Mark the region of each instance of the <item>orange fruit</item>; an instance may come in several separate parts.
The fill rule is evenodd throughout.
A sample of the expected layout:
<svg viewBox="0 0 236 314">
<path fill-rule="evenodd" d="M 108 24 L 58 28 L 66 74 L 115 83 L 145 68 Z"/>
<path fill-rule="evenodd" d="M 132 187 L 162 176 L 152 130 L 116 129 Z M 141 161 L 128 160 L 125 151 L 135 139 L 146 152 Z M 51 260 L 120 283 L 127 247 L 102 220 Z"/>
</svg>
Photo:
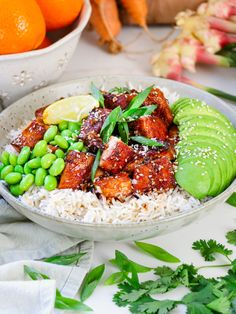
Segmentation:
<svg viewBox="0 0 236 314">
<path fill-rule="evenodd" d="M 35 49 L 40 45 L 43 40 L 45 36 L 46 30 L 44 18 L 40 9 L 38 5 L 35 0 L 16 0 L 12 1 L 6 0 L 0 0 L 0 54 L 8 54 L 24 52 Z"/>
<path fill-rule="evenodd" d="M 46 23 L 47 30 L 54 30 L 62 28 L 67 26 L 71 24 L 78 16 L 81 10 L 83 4 L 83 0 L 36 0 L 40 7 L 44 16 Z"/>
<path fill-rule="evenodd" d="M 36 49 L 42 49 L 47 47 L 51 45 L 52 43 L 52 42 L 46 35 L 44 39 L 38 48 Z"/>
</svg>

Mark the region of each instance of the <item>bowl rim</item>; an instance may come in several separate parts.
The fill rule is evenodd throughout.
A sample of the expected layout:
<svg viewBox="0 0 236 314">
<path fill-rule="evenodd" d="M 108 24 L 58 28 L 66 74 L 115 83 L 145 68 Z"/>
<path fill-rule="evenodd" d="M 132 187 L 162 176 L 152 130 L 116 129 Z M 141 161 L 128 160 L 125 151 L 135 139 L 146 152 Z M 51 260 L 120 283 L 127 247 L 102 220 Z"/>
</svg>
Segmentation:
<svg viewBox="0 0 236 314">
<path fill-rule="evenodd" d="M 25 59 L 23 58 L 33 57 L 46 54 L 56 49 L 70 40 L 76 36 L 83 31 L 83 30 L 87 24 L 91 15 L 91 11 L 92 11 L 91 7 L 90 0 L 84 0 L 83 6 L 81 11 L 77 19 L 78 19 L 76 23 L 77 24 L 75 28 L 66 35 L 61 38 L 51 45 L 45 48 L 38 49 L 20 53 L 8 54 L 4 55 L 0 55 L 0 62 L 3 61 L 14 60 Z"/>
<path fill-rule="evenodd" d="M 171 216 L 162 218 L 138 222 L 116 223 L 98 222 L 100 223 L 92 222 L 85 222 L 73 219 L 69 219 L 61 217 L 54 216 L 44 212 L 37 208 L 29 205 L 23 202 L 18 198 L 14 197 L 7 189 L 4 183 L 0 181 L 0 195 L 7 200 L 13 203 L 17 203 L 18 207 L 23 207 L 33 214 L 36 214 L 43 217 L 54 221 L 86 227 L 107 228 L 122 228 L 138 226 L 146 227 L 155 226 L 158 224 L 167 224 L 170 222 L 180 220 L 187 217 L 198 213 L 202 211 L 206 206 L 210 206 L 216 203 L 227 198 L 229 194 L 235 191 L 236 185 L 236 177 L 235 180 L 231 182 L 230 186 L 220 194 L 192 210 L 180 212 Z M 130 75 L 127 76 L 123 75 L 95 75 L 93 76 L 87 76 L 72 80 L 60 83 L 50 85 L 46 87 L 40 89 L 21 98 L 12 105 L 17 104 L 20 100 L 20 102 L 31 95 L 44 90 L 63 87 L 72 84 L 78 84 L 82 80 L 88 80 L 92 81 L 97 78 L 114 78 L 114 77 L 127 80 L 131 80 L 133 79 L 143 81 L 147 81 L 155 79 L 157 80 L 157 85 L 161 85 L 165 86 L 165 82 L 173 83 L 181 87 L 189 89 L 196 92 L 210 96 L 213 100 L 215 99 L 222 106 L 226 108 L 234 116 L 236 116 L 236 112 L 228 105 L 221 99 L 207 92 L 181 82 L 171 80 L 162 78 L 157 78 L 152 76 Z M 8 111 L 10 111 L 12 106 L 8 106 L 0 115 L 4 114 L 8 114 Z"/>
</svg>

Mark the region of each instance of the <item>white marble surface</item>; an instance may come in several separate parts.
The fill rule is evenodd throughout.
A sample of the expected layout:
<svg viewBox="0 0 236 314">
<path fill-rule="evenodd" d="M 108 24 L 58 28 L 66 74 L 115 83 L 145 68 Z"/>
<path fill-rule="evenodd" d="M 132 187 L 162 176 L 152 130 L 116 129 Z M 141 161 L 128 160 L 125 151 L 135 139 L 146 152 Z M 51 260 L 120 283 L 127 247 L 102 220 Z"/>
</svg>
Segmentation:
<svg viewBox="0 0 236 314">
<path fill-rule="evenodd" d="M 151 72 L 150 60 L 153 53 L 159 49 L 160 45 L 152 41 L 144 34 L 139 37 L 134 44 L 126 47 L 127 52 L 117 55 L 109 55 L 96 45 L 96 39 L 94 33 L 86 32 L 83 35 L 75 54 L 66 71 L 60 81 L 70 80 L 79 77 L 98 74 L 136 74 L 150 76 Z M 230 206 L 226 204 L 219 204 L 215 210 L 202 219 L 173 233 L 148 240 L 147 241 L 158 245 L 168 250 L 178 257 L 185 263 L 193 263 L 197 265 L 205 264 L 197 252 L 191 249 L 192 242 L 201 238 L 206 239 L 213 238 L 225 244 L 225 233 L 230 230 L 235 229 L 236 221 L 236 208 Z M 115 249 L 119 249 L 126 254 L 132 259 L 144 265 L 153 266 L 161 265 L 161 263 L 146 255 L 138 251 L 132 243 L 96 243 L 95 249 L 93 266 L 103 263 L 107 265 L 105 278 L 115 270 L 107 261 L 114 256 Z M 188 76 L 203 84 L 217 88 L 236 94 L 236 69 L 228 69 L 203 66 L 197 68 L 197 73 Z M 124 308 L 118 308 L 112 301 L 112 297 L 116 290 L 115 286 L 107 287 L 101 284 L 87 301 L 86 303 L 93 308 L 95 314 L 102 314 L 106 313 L 119 314 L 129 313 L 128 309 Z M 136 28 L 126 28 L 122 33 L 120 37 L 123 43 L 128 43 L 141 31 Z M 178 298 L 185 292 L 184 288 L 168 294 L 168 297 Z M 205 270 L 204 274 L 208 276 L 223 274 L 225 270 L 215 270 L 213 271 Z M 152 30 L 156 36 L 161 36 L 168 30 L 165 28 L 153 28 Z M 184 308 L 179 308 L 174 313 L 185 313 Z M 153 275 L 145 275 L 145 278 L 151 278 Z M 220 258 L 215 262 L 221 262 L 224 260 Z"/>
</svg>

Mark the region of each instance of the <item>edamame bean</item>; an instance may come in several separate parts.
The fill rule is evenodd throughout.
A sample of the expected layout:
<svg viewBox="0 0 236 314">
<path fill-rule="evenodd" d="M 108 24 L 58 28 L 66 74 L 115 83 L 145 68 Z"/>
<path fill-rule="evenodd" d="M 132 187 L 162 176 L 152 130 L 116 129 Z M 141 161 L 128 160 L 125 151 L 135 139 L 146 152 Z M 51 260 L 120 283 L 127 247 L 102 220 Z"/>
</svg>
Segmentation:
<svg viewBox="0 0 236 314">
<path fill-rule="evenodd" d="M 5 151 L 3 151 L 1 155 L 0 160 L 5 166 L 8 165 L 9 165 L 9 156 L 10 156 L 9 152 Z"/>
<path fill-rule="evenodd" d="M 41 167 L 41 158 L 39 157 L 35 157 L 37 158 L 34 158 L 29 161 L 28 162 L 28 166 L 33 169 L 37 169 L 37 168 Z"/>
<path fill-rule="evenodd" d="M 19 185 L 19 188 L 24 192 L 26 191 L 33 185 L 34 181 L 34 175 L 32 174 L 28 174 L 24 176 Z"/>
<path fill-rule="evenodd" d="M 1 179 L 4 180 L 5 180 L 5 177 L 10 173 L 14 171 L 14 167 L 12 165 L 8 165 L 4 167 L 1 172 Z"/>
<path fill-rule="evenodd" d="M 24 174 L 24 170 L 23 166 L 19 165 L 16 165 L 14 168 L 14 172 L 18 172 L 19 173 Z"/>
<path fill-rule="evenodd" d="M 65 138 L 60 135 L 56 135 L 55 137 L 55 141 L 58 146 L 63 149 L 67 149 L 69 145 Z"/>
<path fill-rule="evenodd" d="M 54 146 L 56 146 L 57 145 L 55 141 L 56 140 L 50 141 L 49 145 L 50 144 Z"/>
<path fill-rule="evenodd" d="M 48 142 L 52 141 L 57 134 L 58 130 L 58 127 L 56 125 L 52 125 L 52 127 L 51 125 L 45 133 L 44 135 L 44 139 L 47 143 Z"/>
<path fill-rule="evenodd" d="M 0 166 L 0 176 L 1 174 L 1 172 L 5 166 L 6 165 L 2 164 Z M 1 179 L 1 176 L 0 177 Z"/>
<path fill-rule="evenodd" d="M 81 124 L 74 122 L 69 122 L 68 125 L 68 129 L 73 132 L 77 132 L 80 131 L 81 127 Z"/>
<path fill-rule="evenodd" d="M 29 167 L 28 162 L 24 165 L 24 173 L 27 174 L 32 173 L 32 168 Z"/>
<path fill-rule="evenodd" d="M 37 157 L 41 157 L 45 155 L 47 152 L 47 142 L 44 140 L 42 140 L 38 142 L 35 146 L 33 150 L 33 156 Z"/>
<path fill-rule="evenodd" d="M 61 132 L 61 136 L 65 138 L 65 139 L 69 139 L 72 138 L 72 132 L 69 130 L 67 129 Z"/>
<path fill-rule="evenodd" d="M 69 152 L 70 150 L 81 151 L 83 148 L 83 142 L 78 142 L 71 144 L 71 145 L 68 150 Z"/>
<path fill-rule="evenodd" d="M 31 147 L 26 146 L 22 148 L 20 153 L 19 154 L 17 158 L 17 164 L 19 165 L 23 165 L 27 162 L 29 158 L 31 153 L 30 148 Z"/>
<path fill-rule="evenodd" d="M 57 149 L 55 152 L 56 157 L 60 158 L 64 158 L 65 157 L 65 153 L 60 149 Z"/>
<path fill-rule="evenodd" d="M 68 122 L 67 121 L 64 121 L 60 122 L 58 126 L 60 131 L 62 132 L 63 131 L 67 129 L 68 127 Z"/>
<path fill-rule="evenodd" d="M 56 160 L 56 156 L 53 154 L 51 153 L 47 153 L 49 154 L 44 155 L 41 160 L 41 167 L 45 169 L 51 168 L 50 167 L 55 160 Z"/>
<path fill-rule="evenodd" d="M 47 172 L 46 170 L 42 168 L 38 168 L 36 171 L 35 176 L 35 185 L 38 186 L 43 186 L 44 184 L 45 177 L 47 176 Z"/>
<path fill-rule="evenodd" d="M 6 183 L 10 185 L 19 183 L 20 182 L 22 178 L 22 174 L 21 174 L 17 172 L 13 172 L 9 173 L 8 175 L 6 175 L 5 179 L 4 179 Z"/>
<path fill-rule="evenodd" d="M 17 162 L 17 155 L 13 154 L 10 154 L 9 157 L 9 162 L 12 166 L 16 166 Z"/>
<path fill-rule="evenodd" d="M 48 175 L 45 178 L 44 183 L 44 187 L 46 190 L 51 191 L 55 189 L 56 189 L 57 185 L 57 180 L 54 176 Z"/>
<path fill-rule="evenodd" d="M 17 197 L 23 194 L 23 191 L 21 189 L 19 184 L 14 184 L 16 185 L 11 185 L 10 187 L 10 191 L 12 195 L 17 196 Z"/>
<path fill-rule="evenodd" d="M 52 176 L 58 176 L 63 170 L 65 166 L 65 163 L 63 159 L 61 158 L 59 158 L 55 160 L 49 170 L 49 174 Z"/>
</svg>

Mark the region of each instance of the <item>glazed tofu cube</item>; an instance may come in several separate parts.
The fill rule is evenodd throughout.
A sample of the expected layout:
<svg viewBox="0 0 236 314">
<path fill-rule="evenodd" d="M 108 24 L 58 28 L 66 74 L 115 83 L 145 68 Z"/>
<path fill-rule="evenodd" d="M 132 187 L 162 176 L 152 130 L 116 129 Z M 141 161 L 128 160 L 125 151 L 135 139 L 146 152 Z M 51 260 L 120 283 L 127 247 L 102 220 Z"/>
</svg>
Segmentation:
<svg viewBox="0 0 236 314">
<path fill-rule="evenodd" d="M 36 119 L 40 122 L 43 122 L 43 114 L 44 110 L 49 106 L 45 106 L 43 107 L 42 107 L 38 109 L 35 111 L 35 115 Z"/>
<path fill-rule="evenodd" d="M 90 181 L 91 171 L 94 160 L 94 156 L 92 154 L 81 152 L 74 151 L 70 151 L 66 158 L 66 165 L 64 170 L 61 176 L 59 185 L 59 189 L 80 189 L 84 190 L 87 186 L 89 181 Z"/>
<path fill-rule="evenodd" d="M 133 125 L 134 131 L 136 135 L 140 135 L 149 138 L 157 139 L 158 140 L 165 141 L 168 135 L 168 133 L 166 125 L 163 121 L 163 120 L 158 117 L 148 116 L 143 116 L 134 122 Z"/>
<path fill-rule="evenodd" d="M 110 109 L 96 108 L 90 112 L 89 116 L 84 120 L 80 131 L 79 138 L 84 141 L 84 142 L 88 148 L 90 148 L 94 151 L 96 151 L 99 147 L 99 149 L 103 148 L 102 140 L 100 137 L 100 132 L 103 124 L 105 120 L 111 111 Z"/>
<path fill-rule="evenodd" d="M 104 99 L 105 107 L 108 108 L 113 109 L 119 106 L 120 106 L 122 110 L 126 109 L 129 105 L 130 101 L 137 95 L 137 91 L 133 90 L 129 91 L 131 92 L 122 93 L 122 94 L 104 93 Z"/>
<path fill-rule="evenodd" d="M 44 134 L 47 130 L 48 126 L 41 122 L 36 119 L 34 119 L 22 132 L 18 137 L 11 142 L 11 145 L 19 152 L 23 146 L 28 146 L 31 148 L 33 148 L 37 142 L 43 139 Z"/>
<path fill-rule="evenodd" d="M 119 139 L 117 137 L 111 136 L 107 144 L 106 148 L 103 152 L 101 156 L 100 163 L 100 167 L 106 171 L 111 172 L 109 173 L 115 174 L 121 171 L 125 166 L 133 157 L 134 153 L 132 148 L 127 145 Z"/>
<path fill-rule="evenodd" d="M 173 119 L 173 116 L 167 100 L 161 90 L 157 88 L 153 88 L 147 98 L 144 103 L 144 106 L 153 105 L 157 105 L 157 109 L 153 112 L 152 116 L 156 116 L 162 119 L 166 124 L 168 126 L 172 123 Z"/>
<path fill-rule="evenodd" d="M 136 167 L 134 171 L 133 178 L 133 182 L 132 180 L 134 190 L 136 193 L 141 194 L 154 190 L 157 191 L 163 191 L 168 190 L 175 187 L 175 181 L 173 169 L 173 165 L 167 157 L 162 157 L 155 160 L 150 161 Z"/>
<path fill-rule="evenodd" d="M 108 199 L 112 199 L 113 198 L 118 199 L 121 201 L 126 200 L 124 199 L 131 195 L 133 191 L 132 186 L 131 180 L 128 175 L 127 173 L 120 173 L 118 174 L 113 176 L 103 177 L 99 177 L 95 182 L 95 187 L 99 193 L 100 193 Z"/>
</svg>

